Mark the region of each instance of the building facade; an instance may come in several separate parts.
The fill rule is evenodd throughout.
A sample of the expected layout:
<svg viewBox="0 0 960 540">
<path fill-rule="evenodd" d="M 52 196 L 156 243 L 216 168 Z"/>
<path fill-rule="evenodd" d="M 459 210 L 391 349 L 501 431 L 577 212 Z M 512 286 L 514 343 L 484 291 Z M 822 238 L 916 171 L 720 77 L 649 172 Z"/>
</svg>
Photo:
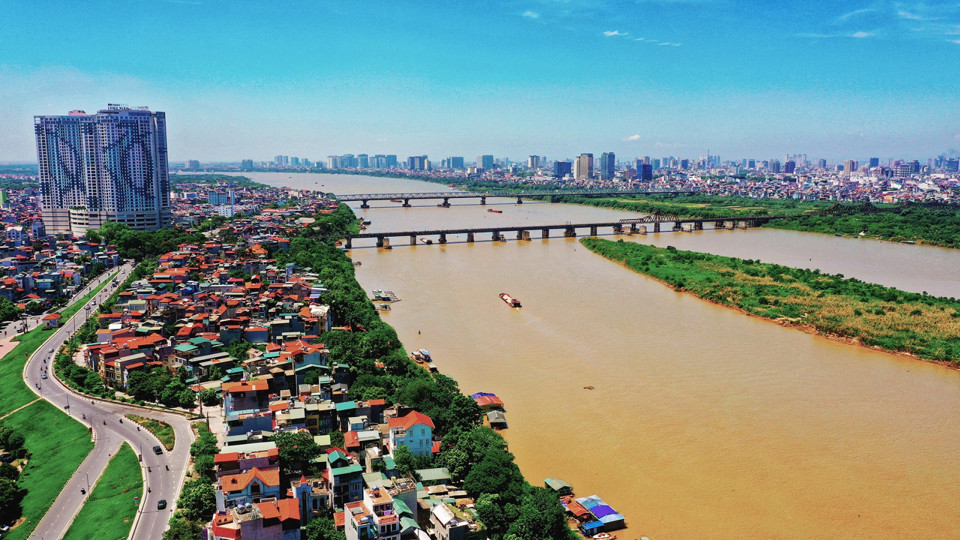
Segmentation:
<svg viewBox="0 0 960 540">
<path fill-rule="evenodd" d="M 139 230 L 151 230 L 170 226 L 172 221 L 165 118 L 164 112 L 152 112 L 144 107 L 134 109 L 118 105 L 110 105 L 92 116 L 82 111 L 73 111 L 65 116 L 35 116 L 35 124 L 41 189 L 43 205 L 42 216 L 49 233 L 82 235 L 89 229 L 97 229 L 108 221 L 117 221 Z"/>
</svg>

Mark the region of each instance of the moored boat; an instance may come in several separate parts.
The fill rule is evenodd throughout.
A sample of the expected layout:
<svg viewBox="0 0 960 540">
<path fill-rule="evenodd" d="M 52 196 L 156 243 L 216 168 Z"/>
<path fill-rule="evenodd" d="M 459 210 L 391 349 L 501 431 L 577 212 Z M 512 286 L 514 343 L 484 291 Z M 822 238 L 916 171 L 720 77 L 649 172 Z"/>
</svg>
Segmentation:
<svg viewBox="0 0 960 540">
<path fill-rule="evenodd" d="M 512 297 L 506 293 L 500 293 L 500 297 L 505 303 L 511 307 L 516 308 L 522 308 L 521 302 L 517 299 Z"/>
<path fill-rule="evenodd" d="M 487 209 L 487 212 L 492 213 L 498 213 L 498 214 L 502 213 L 502 210 L 491 209 Z"/>
</svg>

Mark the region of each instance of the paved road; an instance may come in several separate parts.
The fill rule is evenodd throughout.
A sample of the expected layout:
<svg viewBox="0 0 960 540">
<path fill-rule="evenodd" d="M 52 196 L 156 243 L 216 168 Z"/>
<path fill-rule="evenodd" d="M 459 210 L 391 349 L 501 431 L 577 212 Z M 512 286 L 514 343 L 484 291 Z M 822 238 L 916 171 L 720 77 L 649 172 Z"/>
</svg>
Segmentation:
<svg viewBox="0 0 960 540">
<path fill-rule="evenodd" d="M 116 286 L 109 283 L 89 304 L 91 310 L 81 309 L 74 318 L 64 324 L 28 361 L 24 370 L 25 383 L 43 398 L 62 409 L 76 420 L 91 428 L 95 439 L 95 446 L 35 529 L 33 536 L 61 539 L 110 459 L 119 449 L 124 441 L 128 441 L 137 453 L 141 453 L 145 484 L 150 490 L 142 504 L 133 538 L 159 539 L 174 509 L 189 462 L 189 446 L 194 438 L 188 420 L 180 415 L 90 399 L 71 391 L 53 376 L 51 350 L 55 351 L 70 337 L 86 314 L 91 312 L 115 290 Z M 176 434 L 175 449 L 170 453 L 155 454 L 151 449 L 160 443 L 151 433 L 128 420 L 122 420 L 125 414 L 135 414 L 164 421 L 173 426 Z M 115 280 L 120 284 L 133 269 L 127 264 Z M 164 498 L 168 504 L 165 510 L 157 510 L 157 502 Z M 46 370 L 48 374 L 47 380 L 41 377 Z M 95 287 L 105 276 L 90 286 Z"/>
</svg>

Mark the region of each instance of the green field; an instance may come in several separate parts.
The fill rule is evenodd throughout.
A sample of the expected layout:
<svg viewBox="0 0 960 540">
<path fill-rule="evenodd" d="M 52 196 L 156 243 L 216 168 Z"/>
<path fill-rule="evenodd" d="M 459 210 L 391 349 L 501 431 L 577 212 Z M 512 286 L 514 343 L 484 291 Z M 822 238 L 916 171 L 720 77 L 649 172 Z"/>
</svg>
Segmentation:
<svg viewBox="0 0 960 540">
<path fill-rule="evenodd" d="M 14 349 L 0 360 L 0 386 L 3 390 L 0 394 L 0 417 L 36 399 L 37 395 L 27 387 L 23 381 L 22 374 L 28 356 L 38 349 L 53 333 L 54 329 L 45 329 L 41 326 L 32 330 L 17 338 L 18 344 Z M 63 320 L 67 320 L 69 316 L 75 313 L 107 284 L 108 280 L 62 311 Z"/>
<path fill-rule="evenodd" d="M 22 504 L 25 521 L 4 535 L 4 539 L 26 539 L 36 526 L 93 447 L 88 428 L 45 401 L 40 401 L 7 417 L 3 422 L 25 436 L 25 447 L 31 452 L 31 457 L 18 482 L 27 492 Z"/>
<path fill-rule="evenodd" d="M 173 429 L 169 424 L 159 421 L 127 413 L 126 417 L 136 422 L 155 435 L 168 451 L 173 450 L 175 443 L 175 433 Z"/>
<path fill-rule="evenodd" d="M 68 530 L 64 538 L 70 540 L 96 539 L 101 540 L 122 540 L 128 537 L 134 519 L 143 493 L 143 482 L 139 462 L 135 453 L 128 443 L 124 443 L 119 452 L 113 457 L 82 508 Z"/>
<path fill-rule="evenodd" d="M 907 353 L 930 360 L 960 363 L 960 300 L 907 292 L 837 275 L 824 274 L 817 270 L 800 269 L 753 261 L 627 242 L 585 238 L 580 241 L 586 247 L 637 272 L 649 275 L 674 287 L 718 304 L 734 307 L 749 313 L 785 324 L 815 329 L 818 333 L 894 352 Z"/>
</svg>

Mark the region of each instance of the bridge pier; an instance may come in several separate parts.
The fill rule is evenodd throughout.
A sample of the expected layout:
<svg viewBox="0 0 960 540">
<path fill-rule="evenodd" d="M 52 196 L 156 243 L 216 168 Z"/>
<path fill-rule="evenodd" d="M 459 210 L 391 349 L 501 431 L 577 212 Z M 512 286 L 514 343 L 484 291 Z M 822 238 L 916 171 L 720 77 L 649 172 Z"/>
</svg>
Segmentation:
<svg viewBox="0 0 960 540">
<path fill-rule="evenodd" d="M 411 207 L 410 203 L 409 202 L 409 198 L 406 198 L 402 201 L 404 201 L 402 207 Z"/>
<path fill-rule="evenodd" d="M 377 239 L 377 247 L 385 249 L 392 249 L 389 238 L 380 235 Z"/>
<path fill-rule="evenodd" d="M 466 241 L 467 243 L 471 243 L 475 242 L 475 236 L 473 232 L 468 232 L 467 234 Z"/>
<path fill-rule="evenodd" d="M 745 229 L 749 227 L 749 223 L 746 221 L 737 221 L 736 223 L 736 227 L 741 229 Z"/>
<path fill-rule="evenodd" d="M 415 246 L 417 241 L 416 235 L 411 234 L 409 237 L 409 241 L 411 246 Z"/>
<path fill-rule="evenodd" d="M 675 221 L 677 222 L 674 222 L 673 229 L 674 231 L 678 231 L 682 230 L 683 226 L 683 222 L 679 221 Z"/>
<path fill-rule="evenodd" d="M 446 233 L 440 233 L 438 241 L 439 244 L 446 244 L 447 242 L 447 240 Z"/>
<path fill-rule="evenodd" d="M 486 196 L 482 196 L 480 197 L 481 205 L 486 205 Z"/>
<path fill-rule="evenodd" d="M 596 236 L 598 235 L 598 231 L 596 226 L 591 226 L 589 235 L 592 236 Z"/>
<path fill-rule="evenodd" d="M 569 226 L 565 228 L 564 235 L 565 237 L 572 238 L 577 236 L 575 228 L 571 226 Z"/>
<path fill-rule="evenodd" d="M 362 204 L 361 204 L 360 208 L 365 209 L 366 209 L 370 208 L 367 202 L 367 200 L 362 200 Z"/>
<path fill-rule="evenodd" d="M 451 206 L 449 202 L 449 198 L 444 198 L 443 201 L 442 205 L 443 207 L 448 208 Z"/>
<path fill-rule="evenodd" d="M 530 239 L 530 232 L 526 230 L 518 230 L 517 233 L 517 240 L 529 241 Z"/>
<path fill-rule="evenodd" d="M 704 225 L 702 221 L 698 221 L 694 223 L 694 229 L 697 230 L 703 230 L 703 225 Z"/>
<path fill-rule="evenodd" d="M 348 237 L 347 237 L 345 241 L 345 248 L 348 250 L 352 249 L 352 238 Z"/>
<path fill-rule="evenodd" d="M 518 196 L 517 201 L 516 205 L 517 204 L 523 204 L 522 198 Z"/>
<path fill-rule="evenodd" d="M 733 221 L 724 221 L 722 227 L 726 229 L 733 229 L 736 227 L 736 223 Z"/>
<path fill-rule="evenodd" d="M 654 227 L 653 229 L 654 233 L 659 233 L 661 232 L 660 228 L 660 224 L 659 222 L 655 222 L 653 225 Z"/>
<path fill-rule="evenodd" d="M 621 225 L 614 225 L 612 229 L 614 234 L 623 234 L 623 226 Z"/>
<path fill-rule="evenodd" d="M 543 228 L 541 231 L 541 239 L 545 239 L 549 238 L 550 234 L 550 229 L 548 228 Z"/>
<path fill-rule="evenodd" d="M 492 240 L 495 242 L 500 240 L 501 238 L 500 232 L 498 231 L 493 231 L 492 234 Z"/>
</svg>

